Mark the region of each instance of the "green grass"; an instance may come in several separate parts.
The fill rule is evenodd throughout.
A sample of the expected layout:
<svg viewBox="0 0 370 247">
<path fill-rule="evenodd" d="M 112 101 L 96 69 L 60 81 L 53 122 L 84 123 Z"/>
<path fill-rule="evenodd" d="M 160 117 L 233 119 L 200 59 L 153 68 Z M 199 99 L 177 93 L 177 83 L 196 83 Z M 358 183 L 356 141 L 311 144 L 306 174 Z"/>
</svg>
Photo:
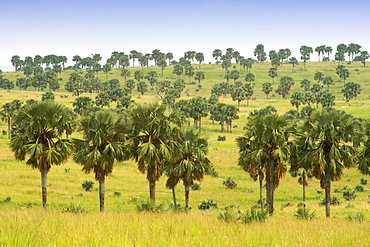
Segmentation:
<svg viewBox="0 0 370 247">
<path fill-rule="evenodd" d="M 283 100 L 276 93 L 267 100 L 260 87 L 263 83 L 272 79 L 267 74 L 270 63 L 255 63 L 251 71 L 256 75 L 254 100 L 250 100 L 250 106 L 246 106 L 246 101 L 242 102 L 239 117 L 234 123 L 233 133 L 221 133 L 219 124 L 214 123 L 207 117 L 202 120 L 203 133 L 210 142 L 209 157 L 219 174 L 218 178 L 207 176 L 201 185 L 201 191 L 190 191 L 190 205 L 192 209 L 187 213 L 162 213 L 158 214 L 136 213 L 132 198 L 137 197 L 145 201 L 149 195 L 146 176 L 138 171 L 136 165 L 133 161 L 122 162 L 115 165 L 112 175 L 106 179 L 106 188 L 105 213 L 99 213 L 97 182 L 91 192 L 86 192 L 81 185 L 85 179 L 94 180 L 94 174 L 83 174 L 80 166 L 71 161 L 61 166 L 52 167 L 48 176 L 48 211 L 43 211 L 41 204 L 41 180 L 39 171 L 27 167 L 24 162 L 15 160 L 8 147 L 8 138 L 0 134 L 0 246 L 173 246 L 222 246 L 226 244 L 233 246 L 364 246 L 370 242 L 369 231 L 370 208 L 367 202 L 370 190 L 356 193 L 357 197 L 352 203 L 354 208 L 347 208 L 341 193 L 333 193 L 334 189 L 353 188 L 360 183 L 361 178 L 370 178 L 362 175 L 354 168 L 344 171 L 343 179 L 332 183 L 332 195 L 337 195 L 341 199 L 342 205 L 332 207 L 332 219 L 325 219 L 324 207 L 318 205 L 319 199 L 325 196 L 316 192 L 321 189 L 317 180 L 310 180 L 307 189 L 306 207 L 316 211 L 317 219 L 308 222 L 293 217 L 302 196 L 302 189 L 296 179 L 287 174 L 281 181 L 275 193 L 275 214 L 264 223 L 254 223 L 247 225 L 239 223 L 225 223 L 217 220 L 216 215 L 217 210 L 203 212 L 197 209 L 198 203 L 210 197 L 219 203 L 219 209 L 237 202 L 242 210 L 252 207 L 259 198 L 258 182 L 254 182 L 247 173 L 237 166 L 238 153 L 235 138 L 244 134 L 243 127 L 249 112 L 272 104 L 281 114 L 294 108 L 290 105 L 289 99 Z M 303 70 L 303 62 L 298 65 L 295 73 L 291 73 L 291 65 L 285 64 L 279 68 L 273 87 L 277 88 L 279 78 L 284 75 L 291 76 L 297 81 L 291 92 L 301 90 L 299 82 L 306 78 L 314 82 L 313 78 L 315 71 L 322 71 L 324 75 L 333 77 L 335 85 L 330 87 L 330 91 L 336 95 L 336 109 L 342 109 L 357 117 L 367 118 L 370 106 L 370 66 L 363 67 L 358 61 L 346 66 L 351 73 L 347 81 L 353 81 L 361 84 L 362 92 L 356 100 L 345 102 L 340 91 L 343 85 L 335 73 L 336 62 L 321 62 L 319 63 L 307 63 L 307 70 Z M 202 65 L 200 70 L 205 72 L 206 79 L 202 82 L 203 88 L 196 93 L 197 85 L 187 85 L 182 98 L 190 98 L 198 95 L 208 97 L 213 84 L 223 81 L 224 70 L 218 65 Z M 43 92 L 31 91 L 20 91 L 15 89 L 10 91 L 0 91 L 0 105 L 18 98 L 24 101 L 31 98 L 40 99 Z M 55 93 L 57 101 L 71 107 L 75 97 L 63 89 L 71 71 L 64 71 L 61 75 L 61 90 Z M 168 206 L 172 201 L 171 191 L 165 188 L 166 177 L 162 177 L 157 186 L 157 202 Z M 153 92 L 148 92 L 142 97 L 134 89 L 133 98 L 136 102 L 161 101 Z M 62 213 L 62 209 L 72 203 L 77 203 L 84 207 L 87 212 L 82 214 Z M 345 218 L 349 215 L 357 212 L 363 213 L 366 219 L 360 226 L 358 222 L 348 222 Z M 222 181 L 231 176 L 239 185 L 234 189 L 226 189 Z M 159 80 L 166 78 L 174 81 L 177 77 L 172 74 L 172 66 L 168 66 L 164 71 L 164 77 L 159 76 Z M 180 183 L 176 189 L 179 204 L 184 204 L 184 187 Z M 16 77 L 24 77 L 21 72 L 4 73 L 4 77 L 15 81 Z M 113 69 L 108 79 L 118 78 L 121 82 L 120 69 Z M 221 102 L 238 105 L 228 96 L 220 99 Z M 161 74 L 158 67 L 144 68 L 144 73 L 154 70 Z M 216 142 L 218 135 L 226 135 L 226 141 Z M 3 121 L 0 126 L 0 130 L 8 129 Z M 280 207 L 287 202 L 294 205 L 289 207 Z M 132 74 L 140 68 L 129 68 Z M 99 79 L 105 79 L 105 75 L 99 72 Z M 120 191 L 123 195 L 115 196 L 114 191 Z M 94 98 L 94 94 L 82 94 Z M 8 197 L 12 199 L 8 202 L 3 202 Z M 364 185 L 364 189 L 369 189 L 370 185 Z M 60 95 L 70 95 L 61 99 Z M 240 80 L 244 82 L 244 73 Z M 189 78 L 181 76 L 187 82 Z M 69 172 L 65 172 L 65 168 L 70 168 Z"/>
</svg>

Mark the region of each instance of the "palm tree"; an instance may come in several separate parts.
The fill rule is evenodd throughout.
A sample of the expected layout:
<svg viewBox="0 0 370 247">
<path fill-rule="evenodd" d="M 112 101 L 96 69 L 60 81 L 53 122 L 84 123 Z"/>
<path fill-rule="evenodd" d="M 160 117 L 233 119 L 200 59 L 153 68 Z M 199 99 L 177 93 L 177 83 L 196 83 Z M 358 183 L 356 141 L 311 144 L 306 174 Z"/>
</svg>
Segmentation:
<svg viewBox="0 0 370 247">
<path fill-rule="evenodd" d="M 64 132 L 71 133 L 72 131 L 71 125 L 73 116 L 69 110 L 64 106 L 53 101 L 36 101 L 35 103 L 27 104 L 16 112 L 13 124 L 13 131 L 10 142 L 10 147 L 17 160 L 25 160 L 27 155 L 28 157 L 26 164 L 38 169 L 41 173 L 42 187 L 42 203 L 45 210 L 47 205 L 47 175 L 52 165 L 59 165 L 66 161 L 72 151 L 73 146 L 70 140 L 61 138 Z"/>
<path fill-rule="evenodd" d="M 149 182 L 150 200 L 155 203 L 155 197 L 156 181 L 158 181 L 161 175 L 161 166 L 164 161 L 172 162 L 176 158 L 175 154 L 179 144 L 176 138 L 180 123 L 181 123 L 181 113 L 176 110 L 170 111 L 165 104 L 159 105 L 156 103 L 152 104 L 134 104 L 128 113 L 131 121 L 131 125 L 133 129 L 133 136 L 129 141 L 132 152 L 132 157 L 136 160 L 139 171 L 147 174 L 147 179 Z"/>
<path fill-rule="evenodd" d="M 314 176 L 320 180 L 321 188 L 325 189 L 325 193 L 326 217 L 330 217 L 330 203 L 331 181 L 339 180 L 343 174 L 343 169 L 353 166 L 355 162 L 354 148 L 344 142 L 350 139 L 355 133 L 356 127 L 353 123 L 353 117 L 347 114 L 343 111 L 335 110 L 324 110 L 322 111 L 315 111 L 310 120 L 305 121 L 300 131 L 299 139 L 301 156 L 300 161 L 306 169 L 312 168 Z"/>
<path fill-rule="evenodd" d="M 257 115 L 248 119 L 246 129 L 247 131 L 245 135 L 237 138 L 237 142 L 240 154 L 238 163 L 243 169 L 247 171 L 255 167 L 256 172 L 265 171 L 267 208 L 270 214 L 272 214 L 274 210 L 274 191 L 277 187 L 281 178 L 285 174 L 287 169 L 284 163 L 286 161 L 290 158 L 290 152 L 294 142 L 289 141 L 289 137 L 295 130 L 287 119 L 285 115 L 268 114 L 266 115 Z"/>
<path fill-rule="evenodd" d="M 219 60 L 218 60 L 222 55 L 222 51 L 219 49 L 215 49 L 212 54 L 212 55 L 216 60 L 216 64 L 220 63 L 219 62 Z"/>
<path fill-rule="evenodd" d="M 294 73 L 295 72 L 294 69 L 295 65 L 299 64 L 298 63 L 298 60 L 294 57 L 293 57 L 289 59 L 289 63 L 292 64 L 292 72 Z"/>
<path fill-rule="evenodd" d="M 126 127 L 127 125 L 122 116 L 109 109 L 105 110 L 102 110 L 82 118 L 78 127 L 78 131 L 83 133 L 83 139 L 74 139 L 76 150 L 73 158 L 75 162 L 81 164 L 85 173 L 95 172 L 95 178 L 99 183 L 99 190 L 100 212 L 104 211 L 105 177 L 112 173 L 114 163 L 128 158 L 123 144 L 126 138 L 127 131 Z"/>
<path fill-rule="evenodd" d="M 278 77 L 277 69 L 275 68 L 270 68 L 268 72 L 268 77 L 269 75 L 272 79 L 272 83 L 274 83 L 274 79 L 277 75 Z"/>
<path fill-rule="evenodd" d="M 175 207 L 176 205 L 176 198 L 174 189 L 177 183 L 181 180 L 183 181 L 185 188 L 185 207 L 188 208 L 189 206 L 189 197 L 190 187 L 193 185 L 194 181 L 202 181 L 205 175 L 210 173 L 213 167 L 210 161 L 206 156 L 208 151 L 208 143 L 206 139 L 200 136 L 200 132 L 190 127 L 182 127 L 180 133 L 180 138 L 179 142 L 182 144 L 178 152 L 179 156 L 174 162 L 168 162 L 165 166 L 165 170 L 169 177 L 166 183 L 167 187 L 173 190 L 173 196 Z"/>
</svg>

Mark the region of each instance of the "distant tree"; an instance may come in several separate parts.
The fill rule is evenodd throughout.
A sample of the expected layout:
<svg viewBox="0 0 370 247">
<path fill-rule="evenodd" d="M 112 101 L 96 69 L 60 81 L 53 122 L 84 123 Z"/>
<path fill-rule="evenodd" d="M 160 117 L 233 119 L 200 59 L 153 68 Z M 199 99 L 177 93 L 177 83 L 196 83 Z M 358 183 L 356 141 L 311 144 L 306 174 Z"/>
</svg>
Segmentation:
<svg viewBox="0 0 370 247">
<path fill-rule="evenodd" d="M 345 61 L 345 55 L 342 53 L 339 52 L 335 53 L 335 60 L 339 62 L 340 65 L 341 63 L 341 62 Z"/>
<path fill-rule="evenodd" d="M 328 92 L 321 92 L 319 95 L 319 102 L 322 106 L 322 108 L 329 107 L 331 107 L 335 105 L 334 100 L 335 100 L 335 96 L 332 93 Z"/>
<path fill-rule="evenodd" d="M 223 61 L 222 64 L 222 68 L 226 69 L 225 70 L 225 75 L 227 70 L 228 72 L 228 69 L 231 65 L 231 61 L 228 59 L 227 59 Z"/>
<path fill-rule="evenodd" d="M 184 69 L 182 65 L 180 64 L 176 64 L 178 65 L 175 65 L 172 73 L 177 75 L 177 79 L 179 79 L 181 75 L 184 71 Z"/>
<path fill-rule="evenodd" d="M 90 97 L 78 97 L 74 100 L 73 105 L 73 111 L 79 115 L 81 116 L 83 115 L 87 115 L 90 109 L 93 107 L 94 103 Z"/>
<path fill-rule="evenodd" d="M 120 76 L 121 75 L 124 79 L 125 84 L 126 82 L 126 80 L 129 75 L 130 77 L 130 70 L 126 69 L 122 69 L 121 72 Z"/>
<path fill-rule="evenodd" d="M 211 94 L 218 96 L 223 96 L 223 98 L 226 98 L 226 94 L 230 93 L 230 85 L 226 82 L 220 82 L 222 83 L 217 83 L 213 85 L 211 92 Z"/>
<path fill-rule="evenodd" d="M 163 77 L 163 71 L 164 69 L 167 65 L 166 61 L 163 59 L 161 60 L 159 60 L 157 64 L 160 68 L 161 66 L 162 75 Z"/>
<path fill-rule="evenodd" d="M 216 64 L 220 63 L 219 62 L 219 59 L 222 55 L 222 51 L 219 49 L 215 49 L 212 54 L 213 58 L 217 59 L 216 60 Z"/>
<path fill-rule="evenodd" d="M 107 64 L 103 65 L 102 70 L 106 75 L 106 81 L 108 81 L 108 74 L 111 70 L 112 68 L 110 64 L 109 63 L 105 63 Z"/>
<path fill-rule="evenodd" d="M 134 89 L 135 85 L 135 81 L 132 79 L 130 79 L 126 81 L 125 86 L 131 91 Z"/>
<path fill-rule="evenodd" d="M 310 54 L 313 53 L 312 47 L 309 47 L 304 45 L 300 47 L 301 60 L 305 61 L 304 62 L 304 69 L 306 69 L 306 63 L 310 58 Z"/>
<path fill-rule="evenodd" d="M 298 65 L 298 60 L 294 57 L 293 57 L 289 59 L 289 64 L 293 65 L 292 66 L 292 72 L 294 73 L 295 72 L 294 69 L 295 65 Z"/>
<path fill-rule="evenodd" d="M 9 91 L 10 90 L 14 88 L 14 82 L 6 78 L 4 80 L 3 78 L 0 82 L 0 86 L 1 88 Z"/>
<path fill-rule="evenodd" d="M 12 129 L 11 130 L 11 125 L 13 121 L 13 117 L 15 116 L 17 110 L 19 110 L 22 106 L 22 102 L 19 100 L 16 99 L 11 102 L 8 102 L 3 105 L 2 106 L 2 110 L 1 108 L 0 114 L 2 118 L 2 122 L 3 121 L 7 123 L 7 127 L 8 137 L 9 139 L 11 137 L 11 133 Z"/>
<path fill-rule="evenodd" d="M 268 77 L 269 75 L 272 79 L 272 83 L 274 83 L 274 79 L 277 75 L 278 77 L 277 69 L 275 68 L 270 68 L 268 72 Z"/>
<path fill-rule="evenodd" d="M 139 81 L 137 85 L 137 91 L 141 93 L 141 95 L 145 95 L 144 94 L 148 89 L 147 90 L 147 85 L 145 81 Z"/>
<path fill-rule="evenodd" d="M 135 67 L 135 58 L 136 60 L 139 56 L 140 55 L 139 52 L 135 51 L 137 50 L 132 50 L 131 52 L 130 50 L 129 58 L 132 59 L 132 67 Z"/>
<path fill-rule="evenodd" d="M 249 106 L 249 101 L 253 95 L 254 93 L 254 83 L 247 83 L 243 85 L 243 89 L 244 89 L 247 102 L 247 106 Z"/>
<path fill-rule="evenodd" d="M 327 56 L 328 61 L 330 61 L 330 58 L 329 57 L 333 50 L 331 46 L 326 46 L 324 50 L 324 54 L 325 53 L 329 54 Z"/>
<path fill-rule="evenodd" d="M 320 56 L 321 54 L 324 55 L 324 53 L 326 46 L 325 45 L 321 45 L 315 48 L 315 52 L 319 53 L 318 54 L 318 61 L 320 61 Z"/>
<path fill-rule="evenodd" d="M 343 80 L 345 86 L 345 82 L 347 78 L 348 78 L 350 74 L 348 70 L 349 69 L 347 69 L 344 67 L 337 67 L 337 71 L 336 72 L 340 78 L 341 79 Z"/>
<path fill-rule="evenodd" d="M 262 87 L 262 91 L 266 94 L 266 98 L 269 99 L 268 95 L 272 92 L 273 88 L 272 89 L 272 84 L 268 82 L 264 82 L 266 83 L 263 83 Z"/>
<path fill-rule="evenodd" d="M 299 107 L 304 101 L 304 97 L 302 93 L 300 92 L 293 92 L 291 96 L 291 98 L 290 102 L 292 105 L 292 106 L 296 107 L 296 110 L 299 111 Z"/>
<path fill-rule="evenodd" d="M 291 88 L 294 84 L 295 83 L 293 78 L 286 76 L 284 76 L 280 78 L 280 85 L 279 85 L 277 90 L 275 90 L 280 96 L 281 94 L 284 100 L 288 94 Z"/>
<path fill-rule="evenodd" d="M 134 72 L 134 77 L 139 83 L 143 78 L 144 80 L 144 75 L 142 71 L 138 70 Z"/>
<path fill-rule="evenodd" d="M 148 80 L 152 88 L 153 91 L 154 89 L 154 87 L 157 81 L 157 72 L 155 71 L 152 71 L 148 72 L 147 76 L 143 77 Z"/>
<path fill-rule="evenodd" d="M 369 53 L 366 51 L 361 51 L 360 56 L 360 60 L 363 64 L 364 67 L 366 65 L 366 61 L 369 57 Z"/>
<path fill-rule="evenodd" d="M 320 83 L 324 78 L 324 74 L 321 72 L 316 72 L 314 76 L 314 80 L 316 80 Z"/>
<path fill-rule="evenodd" d="M 240 109 L 240 102 L 246 99 L 246 92 L 244 87 L 238 87 L 234 85 L 232 85 L 232 87 L 230 89 L 230 94 L 232 98 L 233 101 L 237 101 L 238 103 L 238 112 Z"/>
<path fill-rule="evenodd" d="M 258 44 L 255 49 L 254 52 L 254 56 L 256 56 L 258 62 L 261 62 L 266 61 L 266 52 L 264 50 L 264 45 L 262 44 Z"/>
<path fill-rule="evenodd" d="M 173 53 L 170 52 L 166 53 L 165 58 L 166 59 L 168 59 L 168 65 L 172 64 L 171 63 L 170 61 L 174 58 Z"/>
<path fill-rule="evenodd" d="M 55 99 L 55 95 L 51 92 L 44 92 L 46 93 L 42 94 L 42 101 L 50 100 L 54 100 Z"/>
<path fill-rule="evenodd" d="M 193 67 L 190 65 L 186 66 L 185 67 L 185 75 L 188 76 L 189 80 L 189 84 L 191 82 L 191 78 L 193 77 L 195 73 L 194 71 L 194 67 Z"/>
<path fill-rule="evenodd" d="M 201 81 L 205 79 L 205 77 L 204 72 L 200 71 L 196 72 L 194 79 L 197 81 L 198 81 L 198 82 L 200 86 Z"/>
<path fill-rule="evenodd" d="M 323 84 L 327 86 L 327 90 L 329 91 L 329 87 L 330 85 L 334 85 L 334 81 L 333 81 L 332 77 L 328 76 L 329 77 L 325 77 L 323 80 Z"/>
<path fill-rule="evenodd" d="M 199 96 L 192 98 L 190 101 L 191 108 L 190 112 L 190 116 L 194 119 L 194 128 L 201 130 L 202 124 L 202 118 L 207 116 L 209 111 L 209 107 L 207 101 L 208 100 L 204 97 Z"/>
<path fill-rule="evenodd" d="M 361 88 L 360 84 L 352 82 L 347 82 L 342 90 L 342 92 L 346 100 L 346 102 L 348 102 L 352 99 L 355 98 L 356 100 L 357 95 L 360 94 L 361 90 Z"/>
<path fill-rule="evenodd" d="M 250 83 L 254 81 L 255 81 L 255 77 L 254 74 L 250 73 L 248 73 L 247 75 L 246 73 L 245 80 L 246 81 Z"/>
<path fill-rule="evenodd" d="M 198 52 L 197 54 L 196 52 L 195 59 L 198 61 L 199 65 L 199 70 L 200 68 L 201 63 L 204 61 L 204 54 L 202 52 Z"/>
<path fill-rule="evenodd" d="M 304 88 L 305 91 L 310 91 L 311 87 L 311 81 L 310 81 L 307 79 L 303 79 L 300 83 L 300 87 Z"/>
</svg>

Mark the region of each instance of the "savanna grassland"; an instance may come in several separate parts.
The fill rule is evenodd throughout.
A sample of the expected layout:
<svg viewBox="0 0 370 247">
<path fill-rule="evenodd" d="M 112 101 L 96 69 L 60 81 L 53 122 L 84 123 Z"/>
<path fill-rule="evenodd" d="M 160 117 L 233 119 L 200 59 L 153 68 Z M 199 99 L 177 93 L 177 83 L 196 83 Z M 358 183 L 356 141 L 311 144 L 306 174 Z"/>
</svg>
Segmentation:
<svg viewBox="0 0 370 247">
<path fill-rule="evenodd" d="M 146 201 L 149 196 L 148 185 L 145 175 L 139 172 L 134 161 L 126 161 L 115 164 L 112 175 L 106 179 L 105 213 L 99 213 L 98 193 L 95 185 L 91 192 L 87 192 L 80 186 L 85 179 L 94 180 L 94 174 L 83 174 L 81 167 L 70 160 L 61 166 L 52 167 L 48 176 L 48 210 L 43 210 L 41 205 L 40 172 L 27 167 L 24 162 L 15 160 L 8 146 L 9 140 L 6 135 L 0 135 L 0 246 L 222 246 L 226 245 L 235 246 L 368 246 L 370 242 L 370 205 L 368 201 L 370 185 L 364 185 L 365 192 L 356 192 L 356 200 L 346 201 L 340 193 L 335 193 L 335 188 L 339 191 L 346 187 L 353 188 L 360 184 L 360 178 L 370 178 L 359 173 L 356 168 L 345 170 L 342 179 L 332 183 L 332 194 L 339 197 L 341 204 L 331 207 L 331 219 L 325 219 L 324 206 L 319 206 L 318 202 L 324 195 L 318 181 L 314 179 L 308 181 L 306 207 L 315 212 L 317 217 L 310 221 L 297 219 L 293 216 L 302 198 L 302 186 L 287 173 L 275 191 L 275 214 L 262 223 L 227 223 L 217 219 L 216 213 L 230 204 L 240 204 L 241 211 L 254 206 L 259 198 L 259 184 L 251 179 L 247 173 L 237 166 L 238 150 L 235 139 L 243 134 L 243 127 L 250 112 L 271 105 L 275 107 L 280 115 L 295 108 L 290 104 L 290 97 L 284 100 L 275 92 L 271 93 L 268 100 L 261 90 L 263 82 L 271 82 L 268 72 L 271 63 L 254 63 L 251 71 L 256 77 L 253 98 L 248 105 L 242 100 L 238 119 L 234 120 L 232 133 L 221 133 L 219 123 L 213 124 L 209 117 L 202 119 L 202 133 L 209 139 L 209 157 L 218 173 L 218 177 L 207 176 L 201 183 L 201 189 L 190 191 L 190 205 L 192 209 L 185 213 L 166 212 L 162 213 L 137 213 L 135 209 L 138 201 Z M 364 67 L 360 62 L 344 63 L 350 74 L 346 81 L 352 81 L 360 84 L 362 91 L 356 99 L 346 102 L 342 93 L 343 83 L 335 72 L 337 62 L 308 62 L 306 71 L 301 62 L 292 73 L 292 65 L 284 64 L 278 68 L 278 76 L 274 79 L 273 90 L 277 89 L 281 76 L 294 77 L 295 83 L 290 92 L 301 91 L 300 80 L 307 79 L 314 83 L 314 74 L 319 71 L 334 79 L 334 85 L 330 85 L 330 92 L 336 96 L 334 108 L 344 110 L 355 117 L 367 119 L 370 111 L 370 69 L 368 65 Z M 201 89 L 196 91 L 199 85 L 187 83 L 181 98 L 189 99 L 195 96 L 209 97 L 212 85 L 224 81 L 225 70 L 220 65 L 210 64 L 202 64 L 200 69 L 195 65 L 196 71 L 203 71 L 205 75 Z M 23 101 L 30 99 L 40 100 L 44 92 L 38 91 L 13 89 L 9 91 L 1 90 L 0 105 L 18 98 Z M 61 89 L 55 92 L 56 101 L 71 107 L 76 97 L 63 89 L 71 71 L 65 71 L 59 74 Z M 156 203 L 168 206 L 172 201 L 171 190 L 165 188 L 165 179 L 164 175 L 157 184 Z M 159 96 L 149 90 L 142 97 L 134 88 L 132 100 L 139 103 L 160 101 Z M 144 68 L 144 74 L 153 70 L 158 72 L 158 80 L 176 80 L 176 75 L 172 74 L 173 66 L 167 66 L 162 77 L 160 67 Z M 218 201 L 218 209 L 201 211 L 197 209 L 197 204 L 208 198 Z M 85 212 L 78 214 L 62 212 L 71 202 L 84 206 Z M 362 222 L 345 220 L 348 215 L 360 212 L 367 218 Z M 231 176 L 237 183 L 237 187 L 229 190 L 221 183 Z M 176 189 L 179 204 L 184 204 L 184 187 L 180 183 Z M 13 81 L 24 76 L 22 72 L 3 73 L 4 77 Z M 119 76 L 121 69 L 113 69 L 108 75 L 108 79 L 118 78 L 122 84 L 124 79 Z M 228 96 L 219 98 L 220 102 L 238 105 Z M 128 68 L 132 75 L 126 79 L 133 79 L 133 72 L 142 68 Z M 226 141 L 217 141 L 218 135 L 226 135 Z M 99 72 L 99 79 L 105 80 L 105 73 Z M 2 121 L 1 130 L 7 130 L 7 124 Z M 96 95 L 85 93 L 80 96 L 88 96 L 94 99 Z M 241 73 L 239 81 L 244 82 L 245 73 Z M 182 75 L 181 77 L 188 83 L 188 76 Z M 120 196 L 114 195 L 116 191 L 122 192 Z M 235 64 L 237 70 L 240 65 Z"/>
</svg>

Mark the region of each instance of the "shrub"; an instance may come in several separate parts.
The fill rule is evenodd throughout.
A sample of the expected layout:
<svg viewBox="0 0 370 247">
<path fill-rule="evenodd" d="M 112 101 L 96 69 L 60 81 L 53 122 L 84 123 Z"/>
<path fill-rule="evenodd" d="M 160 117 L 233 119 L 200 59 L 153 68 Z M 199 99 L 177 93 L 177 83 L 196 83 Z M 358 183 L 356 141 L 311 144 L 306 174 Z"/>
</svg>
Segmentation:
<svg viewBox="0 0 370 247">
<path fill-rule="evenodd" d="M 210 173 L 211 176 L 214 177 L 218 177 L 218 173 L 213 167 Z"/>
<path fill-rule="evenodd" d="M 366 185 L 367 183 L 367 179 L 365 178 L 361 178 L 361 180 L 360 181 L 362 185 Z"/>
<path fill-rule="evenodd" d="M 360 185 L 358 185 L 353 189 L 357 192 L 363 192 L 364 191 L 364 187 Z"/>
<path fill-rule="evenodd" d="M 252 221 L 263 222 L 268 218 L 269 214 L 267 210 L 263 211 L 257 211 L 256 209 L 252 208 L 248 210 L 247 210 L 243 213 L 242 211 L 239 218 L 240 219 L 242 223 L 251 223 Z"/>
<path fill-rule="evenodd" d="M 365 220 L 365 217 L 363 213 L 362 212 L 358 212 L 347 216 L 345 219 L 351 221 L 356 221 L 361 223 L 361 222 Z"/>
<path fill-rule="evenodd" d="M 224 135 L 219 135 L 217 139 L 217 141 L 226 141 L 226 136 Z"/>
<path fill-rule="evenodd" d="M 168 211 L 172 211 L 178 213 L 182 212 L 186 212 L 190 209 L 192 208 L 187 208 L 181 205 L 182 204 L 177 204 L 175 207 L 175 205 L 171 203 L 171 204 L 163 210 Z"/>
<path fill-rule="evenodd" d="M 76 213 L 84 213 L 85 211 L 85 210 L 84 206 L 83 206 L 78 203 L 71 203 L 70 205 L 63 208 L 62 207 L 62 212 L 67 212 L 74 213 L 78 214 Z"/>
<path fill-rule="evenodd" d="M 71 169 L 72 168 L 65 168 L 64 171 L 65 169 L 65 173 L 69 173 Z"/>
<path fill-rule="evenodd" d="M 224 221 L 228 223 L 233 222 L 237 222 L 239 220 L 240 216 L 240 211 L 233 207 L 224 208 L 226 209 L 224 210 L 226 211 L 217 213 L 217 219 Z"/>
<path fill-rule="evenodd" d="M 347 202 L 346 208 L 354 208 L 354 205 L 349 202 Z"/>
<path fill-rule="evenodd" d="M 158 205 L 154 203 L 149 199 L 148 198 L 147 202 L 142 202 L 144 201 L 139 202 L 136 206 L 136 211 L 139 212 L 162 212 L 164 211 L 163 206 L 162 204 Z"/>
<path fill-rule="evenodd" d="M 223 183 L 227 188 L 232 189 L 236 187 L 237 187 L 237 183 L 230 177 L 228 178 L 227 179 L 223 181 Z"/>
<path fill-rule="evenodd" d="M 200 190 L 201 189 L 200 186 L 202 184 L 198 183 L 194 182 L 196 183 L 193 183 L 193 185 L 191 187 L 192 190 Z"/>
<path fill-rule="evenodd" d="M 299 209 L 295 212 L 294 216 L 298 218 L 299 219 L 303 219 L 310 220 L 316 217 L 315 212 L 315 211 L 310 212 L 310 209 L 308 209 L 304 207 L 300 208 L 297 208 Z"/>
<path fill-rule="evenodd" d="M 281 210 L 282 210 L 286 207 L 293 206 L 293 204 L 292 204 L 289 202 L 281 205 Z"/>
<path fill-rule="evenodd" d="M 322 194 L 323 191 L 321 190 L 316 189 L 316 191 L 318 194 Z"/>
<path fill-rule="evenodd" d="M 94 183 L 93 181 L 89 180 L 85 180 L 84 182 L 83 180 L 82 186 L 85 190 L 86 191 L 91 191 L 93 187 Z"/>
<path fill-rule="evenodd" d="M 114 191 L 113 195 L 114 193 L 114 196 L 121 196 L 123 194 L 119 191 Z"/>
<path fill-rule="evenodd" d="M 218 204 L 219 203 L 209 198 L 206 200 L 205 200 L 198 204 L 198 209 L 202 210 L 209 209 L 216 209 Z"/>
<path fill-rule="evenodd" d="M 331 196 L 330 204 L 333 205 L 340 205 L 341 202 L 340 201 L 338 197 L 336 196 Z M 319 206 L 325 205 L 325 198 L 321 198 L 318 204 L 321 205 Z"/>
<path fill-rule="evenodd" d="M 355 192 L 357 191 L 354 189 L 353 190 L 349 190 L 343 191 L 343 196 L 346 200 L 350 201 L 348 200 L 352 200 L 356 198 Z"/>
</svg>

